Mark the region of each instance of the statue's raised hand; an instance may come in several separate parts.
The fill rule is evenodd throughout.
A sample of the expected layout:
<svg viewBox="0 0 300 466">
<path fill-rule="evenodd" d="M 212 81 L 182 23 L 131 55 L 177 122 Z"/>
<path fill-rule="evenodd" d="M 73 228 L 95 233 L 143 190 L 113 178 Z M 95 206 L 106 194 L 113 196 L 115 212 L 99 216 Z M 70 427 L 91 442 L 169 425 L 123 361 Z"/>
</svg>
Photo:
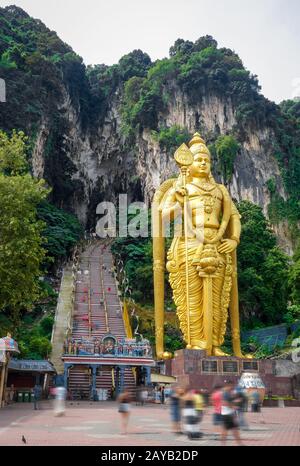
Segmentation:
<svg viewBox="0 0 300 466">
<path fill-rule="evenodd" d="M 222 244 L 218 247 L 218 252 L 222 254 L 227 254 L 231 253 L 237 248 L 238 244 L 236 240 L 226 239 L 221 240 Z"/>
</svg>

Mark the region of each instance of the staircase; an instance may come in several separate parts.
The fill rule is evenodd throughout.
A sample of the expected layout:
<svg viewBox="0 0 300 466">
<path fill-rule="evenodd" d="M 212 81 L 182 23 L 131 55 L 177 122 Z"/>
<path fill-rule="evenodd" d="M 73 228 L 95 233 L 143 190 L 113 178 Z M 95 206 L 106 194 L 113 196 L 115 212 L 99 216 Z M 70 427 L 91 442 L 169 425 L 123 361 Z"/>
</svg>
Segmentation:
<svg viewBox="0 0 300 466">
<path fill-rule="evenodd" d="M 110 333 L 118 338 L 126 337 L 122 313 L 122 309 L 118 294 L 117 284 L 113 271 L 113 259 L 109 245 L 99 243 L 89 246 L 79 259 L 79 266 L 76 278 L 75 297 L 73 320 L 72 337 L 80 339 L 81 337 L 102 339 L 106 333 Z M 84 397 L 88 398 L 90 394 L 91 376 L 88 372 L 87 367 L 75 365 L 69 372 L 69 389 L 75 393 L 80 391 Z M 110 391 L 113 384 L 112 367 L 107 368 L 102 367 L 101 371 L 96 374 L 96 388 L 108 389 Z M 125 369 L 124 387 L 133 394 L 136 386 L 133 371 L 132 369 Z"/>
<path fill-rule="evenodd" d="M 69 389 L 72 394 L 74 399 L 83 399 L 90 400 L 90 393 L 91 377 L 89 373 L 89 369 L 85 366 L 77 366 L 77 365 L 70 369 L 69 374 Z"/>
</svg>

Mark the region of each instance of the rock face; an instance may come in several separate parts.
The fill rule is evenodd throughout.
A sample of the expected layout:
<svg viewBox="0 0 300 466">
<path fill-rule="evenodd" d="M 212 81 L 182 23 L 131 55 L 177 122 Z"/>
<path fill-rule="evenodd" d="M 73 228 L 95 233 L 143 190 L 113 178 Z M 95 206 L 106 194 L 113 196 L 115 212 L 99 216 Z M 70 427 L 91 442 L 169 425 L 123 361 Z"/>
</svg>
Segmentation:
<svg viewBox="0 0 300 466">
<path fill-rule="evenodd" d="M 44 177 L 53 188 L 52 199 L 57 206 L 74 210 L 83 224 L 88 228 L 95 228 L 97 204 L 102 201 L 115 202 L 119 194 L 128 194 L 128 202 L 133 200 L 144 201 L 149 205 L 155 190 L 164 180 L 178 173 L 172 154 L 165 151 L 153 137 L 150 128 L 160 130 L 177 126 L 186 130 L 191 134 L 199 130 L 208 144 L 215 142 L 218 136 L 233 133 L 238 139 L 240 149 L 234 163 L 233 172 L 229 182 L 219 177 L 214 166 L 213 172 L 217 180 L 226 184 L 235 201 L 248 200 L 260 205 L 266 215 L 271 198 L 266 183 L 272 178 L 272 185 L 281 201 L 287 198 L 278 164 L 274 156 L 276 145 L 275 131 L 289 141 L 278 130 L 282 115 L 281 110 L 259 94 L 258 82 L 243 66 L 239 57 L 228 49 L 218 49 L 216 41 L 208 35 L 193 43 L 179 39 L 170 50 L 170 58 L 153 63 L 148 55 L 138 49 L 121 58 L 118 65 L 107 67 L 103 65 L 86 68 L 81 58 L 51 30 L 15 5 L 0 9 L 0 51 L 1 77 L 7 82 L 7 102 L 0 107 L 0 127 L 6 131 L 22 128 L 34 144 L 31 161 L 33 174 L 38 177 Z M 297 174 L 297 138 L 293 152 L 288 143 L 278 146 L 282 174 L 286 168 Z M 291 252 L 292 244 L 284 222 L 274 228 L 286 250 Z M 285 185 L 293 202 L 297 204 L 297 190 L 292 191 L 285 178 Z M 124 137 L 124 121 L 128 131 L 132 136 Z M 295 175 L 291 187 L 299 181 Z M 290 125 L 289 117 L 283 129 Z M 289 137 L 293 139 L 294 126 Z M 277 118 L 267 118 L 271 114 Z"/>
<path fill-rule="evenodd" d="M 127 194 L 129 202 L 135 200 L 144 201 L 149 205 L 155 191 L 161 183 L 178 172 L 173 156 L 166 153 L 153 138 L 150 131 L 146 129 L 136 136 L 135 144 L 128 147 L 121 129 L 121 110 L 122 92 L 118 90 L 111 101 L 103 120 L 92 129 L 83 131 L 77 111 L 72 104 L 66 89 L 63 103 L 59 106 L 68 129 L 63 136 L 65 145 L 65 154 L 76 167 L 71 179 L 80 181 L 82 189 L 72 195 L 70 203 L 81 221 L 88 228 L 93 228 L 95 224 L 97 204 L 102 201 L 115 202 L 119 194 Z M 235 201 L 248 200 L 261 206 L 266 216 L 270 197 L 266 184 L 271 178 L 275 178 L 279 194 L 286 200 L 286 197 L 278 164 L 273 154 L 273 145 L 274 135 L 271 128 L 266 127 L 255 130 L 249 129 L 240 143 L 241 149 L 235 161 L 233 175 L 227 187 Z M 214 95 L 206 95 L 201 104 L 191 105 L 185 95 L 175 86 L 170 86 L 172 90 L 166 113 L 159 115 L 159 127 L 170 127 L 176 125 L 186 128 L 191 134 L 201 127 L 201 132 L 206 142 L 212 142 L 221 134 L 228 134 L 233 130 L 236 124 L 235 110 L 230 100 L 223 100 Z M 43 155 L 49 132 L 47 121 L 43 120 L 38 133 L 32 159 L 33 172 L 37 177 L 47 176 Z M 281 223 L 273 228 L 286 252 L 292 253 L 292 244 L 288 234 L 287 224 Z M 224 180 L 215 176 L 217 180 L 224 184 Z"/>
</svg>

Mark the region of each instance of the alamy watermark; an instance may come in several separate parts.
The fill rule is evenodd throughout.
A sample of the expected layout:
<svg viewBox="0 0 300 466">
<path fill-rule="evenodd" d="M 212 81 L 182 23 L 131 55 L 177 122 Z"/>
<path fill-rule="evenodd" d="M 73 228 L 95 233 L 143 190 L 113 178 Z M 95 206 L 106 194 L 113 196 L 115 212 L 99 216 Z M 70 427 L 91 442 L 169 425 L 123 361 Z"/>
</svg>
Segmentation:
<svg viewBox="0 0 300 466">
<path fill-rule="evenodd" d="M 204 233 L 204 203 L 198 203 L 196 207 L 192 203 L 187 200 L 185 208 L 186 225 L 184 230 L 183 214 L 184 210 L 183 204 L 176 201 L 165 203 L 162 209 L 160 202 L 152 202 L 151 210 L 144 202 L 138 202 L 128 203 L 128 198 L 127 194 L 120 194 L 117 204 L 105 201 L 98 204 L 96 211 L 97 216 L 101 216 L 98 220 L 96 226 L 96 235 L 101 238 L 130 237 L 134 238 L 163 237 L 167 238 L 172 237 L 181 237 L 186 233 L 189 238 L 196 238 L 203 243 Z"/>
</svg>

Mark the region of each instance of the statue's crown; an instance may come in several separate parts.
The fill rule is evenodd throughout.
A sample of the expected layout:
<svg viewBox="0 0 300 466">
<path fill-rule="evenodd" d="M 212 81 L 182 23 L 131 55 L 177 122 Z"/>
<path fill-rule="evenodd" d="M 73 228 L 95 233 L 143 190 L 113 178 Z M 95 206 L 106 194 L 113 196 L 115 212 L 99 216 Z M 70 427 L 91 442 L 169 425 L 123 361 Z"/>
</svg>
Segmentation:
<svg viewBox="0 0 300 466">
<path fill-rule="evenodd" d="M 189 148 L 193 155 L 200 153 L 208 155 L 209 157 L 211 156 L 209 151 L 205 143 L 205 142 L 201 136 L 198 132 L 196 132 L 193 137 L 191 141 L 189 143 Z"/>
</svg>

